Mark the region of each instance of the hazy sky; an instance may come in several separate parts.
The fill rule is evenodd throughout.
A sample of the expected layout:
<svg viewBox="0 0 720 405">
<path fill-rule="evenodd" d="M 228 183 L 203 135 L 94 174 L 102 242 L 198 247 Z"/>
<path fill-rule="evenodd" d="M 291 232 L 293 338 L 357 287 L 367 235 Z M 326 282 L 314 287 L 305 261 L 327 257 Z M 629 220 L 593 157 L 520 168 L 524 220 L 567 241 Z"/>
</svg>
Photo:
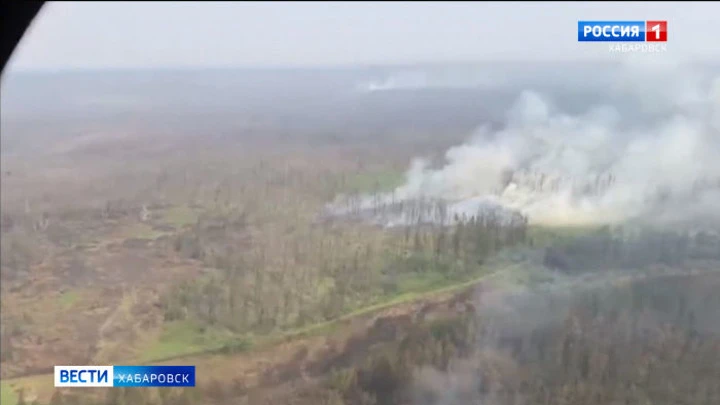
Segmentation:
<svg viewBox="0 0 720 405">
<path fill-rule="evenodd" d="M 529 3 L 343 3 L 151 2 L 124 3 L 120 2 L 47 3 L 14 54 L 13 69 L 29 69 L 238 66 L 404 63 L 423 61 L 460 61 L 506 59 L 558 60 L 619 57 L 608 52 L 606 43 L 577 43 L 577 19 L 629 19 L 640 20 L 657 19 L 669 21 L 668 53 L 659 57 L 720 59 L 720 48 L 717 44 L 717 27 L 720 22 L 720 3 L 603 3 L 599 4 Z"/>
</svg>

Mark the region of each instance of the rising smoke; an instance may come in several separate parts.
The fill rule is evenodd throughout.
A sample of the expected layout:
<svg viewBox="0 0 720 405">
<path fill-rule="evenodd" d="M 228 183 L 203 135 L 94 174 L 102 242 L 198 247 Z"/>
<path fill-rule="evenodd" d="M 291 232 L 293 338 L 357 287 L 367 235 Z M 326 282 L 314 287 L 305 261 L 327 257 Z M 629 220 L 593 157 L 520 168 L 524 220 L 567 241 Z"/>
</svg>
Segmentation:
<svg viewBox="0 0 720 405">
<path fill-rule="evenodd" d="M 578 115 L 566 114 L 553 104 L 552 98 L 529 90 L 522 93 L 506 115 L 505 125 L 496 132 L 482 126 L 466 143 L 447 149 L 444 165 L 433 169 L 426 159 L 417 158 L 408 170 L 406 183 L 387 195 L 364 198 L 360 204 L 364 210 L 381 203 L 426 199 L 440 199 L 448 202 L 448 215 L 467 214 L 472 215 L 485 206 L 498 206 L 527 215 L 531 223 L 551 225 L 576 225 L 620 222 L 640 218 L 650 218 L 654 221 L 720 220 L 720 128 L 720 78 L 712 80 L 677 66 L 626 68 L 615 79 L 609 91 L 618 99 L 634 105 L 632 110 L 615 106 L 598 106 Z M 641 111 L 649 118 L 637 120 L 630 111 Z M 385 223 L 398 223 L 397 219 L 384 218 Z"/>
<path fill-rule="evenodd" d="M 517 404 L 538 404 L 536 400 L 522 397 L 529 392 L 520 382 L 533 372 L 542 373 L 543 384 L 548 390 L 552 389 L 553 375 L 564 375 L 562 370 L 552 366 L 558 363 L 565 345 L 557 340 L 563 337 L 566 341 L 584 342 L 598 352 L 614 347 L 620 352 L 633 353 L 633 346 L 642 346 L 652 341 L 650 337 L 668 325 L 683 326 L 676 308 L 667 303 L 679 303 L 686 313 L 693 313 L 693 332 L 706 337 L 715 336 L 720 332 L 720 315 L 712 304 L 719 279 L 715 270 L 691 272 L 669 269 L 662 273 L 629 272 L 596 274 L 577 277 L 559 276 L 535 288 L 517 287 L 512 289 L 487 286 L 475 298 L 476 320 L 472 354 L 452 359 L 446 370 L 441 371 L 427 365 L 416 371 L 414 382 L 415 405 L 449 405 L 472 404 L 484 405 Z M 705 283 L 692 284 L 693 277 L 700 277 Z M 623 363 L 622 367 L 639 367 L 632 363 Z M 593 330 L 591 325 L 596 325 L 600 330 Z M 543 356 L 539 350 L 547 351 Z"/>
<path fill-rule="evenodd" d="M 555 104 L 551 93 L 522 91 L 500 130 L 481 127 L 466 142 L 446 150 L 443 165 L 432 167 L 430 161 L 419 157 L 410 164 L 404 184 L 388 194 L 363 196 L 352 208 L 341 197 L 330 206 L 340 215 L 354 209 L 385 225 L 412 223 L 418 217 L 407 212 L 377 209 L 386 204 L 415 210 L 413 201 L 446 201 L 445 217 L 432 214 L 429 219 L 452 222 L 447 218 L 499 207 L 526 215 L 531 223 L 549 225 L 584 225 L 643 220 L 659 224 L 689 222 L 720 226 L 720 79 L 701 75 L 680 66 L 630 67 L 619 73 L 606 92 L 619 103 L 597 106 L 579 114 L 569 114 Z M 653 331 L 674 320 L 675 313 L 645 311 L 641 323 L 630 315 L 626 293 L 619 285 L 647 286 L 648 291 L 658 291 L 652 278 L 671 280 L 688 272 L 682 269 L 649 275 L 607 272 L 582 276 L 556 276 L 540 287 L 490 290 L 476 297 L 478 328 L 473 355 L 454 359 L 445 371 L 427 366 L 415 371 L 413 390 L 415 405 L 539 403 L 522 397 L 525 388 L 520 383 L 532 367 L 520 367 L 524 364 L 539 364 L 529 342 L 553 331 L 569 331 L 594 344 L 597 340 L 581 336 L 576 325 L 566 326 L 571 309 L 593 307 L 582 300 L 595 295 L 602 314 L 622 313 L 598 339 L 608 346 L 628 347 L 643 346 L 635 341 L 627 343 L 632 330 Z M 695 327 L 700 333 L 717 334 L 720 320 L 705 295 L 679 289 L 678 294 L 699 318 Z M 515 357 L 501 354 L 513 351 L 504 345 L 517 341 L 524 350 Z M 521 393 L 509 399 L 502 393 Z"/>
</svg>

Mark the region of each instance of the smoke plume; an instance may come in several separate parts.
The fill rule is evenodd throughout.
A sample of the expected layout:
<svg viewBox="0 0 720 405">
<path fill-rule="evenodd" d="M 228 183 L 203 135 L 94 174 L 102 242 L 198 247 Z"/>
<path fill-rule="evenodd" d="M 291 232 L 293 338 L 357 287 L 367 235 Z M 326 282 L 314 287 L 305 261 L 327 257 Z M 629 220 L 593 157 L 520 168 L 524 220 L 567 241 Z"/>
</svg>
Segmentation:
<svg viewBox="0 0 720 405">
<path fill-rule="evenodd" d="M 613 347 L 621 353 L 638 353 L 637 348 L 652 343 L 652 337 L 669 324 L 683 326 L 675 306 L 658 304 L 657 297 L 662 296 L 666 302 L 680 303 L 686 313 L 693 313 L 693 332 L 703 336 L 716 336 L 720 329 L 720 316 L 708 303 L 720 281 L 717 271 L 697 271 L 669 270 L 663 273 L 630 272 L 597 274 L 578 277 L 558 276 L 552 281 L 534 288 L 518 287 L 513 289 L 485 287 L 475 300 L 476 333 L 472 342 L 476 348 L 472 354 L 452 359 L 446 371 L 440 371 L 428 365 L 416 371 L 413 385 L 416 405 L 448 405 L 471 404 L 491 405 L 508 404 L 537 404 L 537 398 L 523 397 L 528 393 L 522 382 L 532 372 L 543 373 L 544 387 L 552 391 L 553 381 L 564 383 L 567 376 L 561 369 L 554 367 L 562 356 L 563 344 L 557 344 L 559 340 L 584 342 L 595 350 L 606 350 Z M 637 364 L 620 362 L 620 367 L 637 368 Z M 642 307 L 633 308 L 642 298 L 646 300 Z M 697 276 L 703 283 L 692 283 Z M 542 363 L 543 368 L 533 368 Z"/>
<path fill-rule="evenodd" d="M 426 159 L 418 158 L 410 166 L 405 184 L 387 195 L 365 198 L 360 205 L 367 209 L 379 202 L 414 201 L 420 199 L 440 199 L 449 203 L 447 213 L 472 215 L 484 206 L 499 206 L 528 216 L 531 223 L 551 225 L 575 225 L 613 223 L 639 218 L 651 218 L 655 221 L 676 221 L 720 219 L 720 191 L 720 78 L 703 80 L 673 65 L 652 69 L 627 69 L 617 76 L 609 92 L 632 107 L 598 106 L 578 115 L 566 114 L 554 105 L 551 98 L 529 90 L 522 93 L 507 114 L 502 130 L 479 128 L 468 141 L 446 151 L 444 165 L 433 169 Z"/>
</svg>

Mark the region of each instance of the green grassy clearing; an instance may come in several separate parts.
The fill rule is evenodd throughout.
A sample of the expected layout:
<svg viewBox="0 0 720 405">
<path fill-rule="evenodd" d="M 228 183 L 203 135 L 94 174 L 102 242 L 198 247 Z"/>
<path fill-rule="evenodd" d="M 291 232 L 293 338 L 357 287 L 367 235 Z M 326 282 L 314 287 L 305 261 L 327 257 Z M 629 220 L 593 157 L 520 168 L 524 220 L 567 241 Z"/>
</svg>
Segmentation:
<svg viewBox="0 0 720 405">
<path fill-rule="evenodd" d="M 156 361 L 160 359 L 172 358 L 195 353 L 218 349 L 230 343 L 234 340 L 234 335 L 229 332 L 225 332 L 210 328 L 206 328 L 193 321 L 186 320 L 166 323 L 158 340 L 142 352 L 136 360 L 141 363 Z"/>
<path fill-rule="evenodd" d="M 443 293 L 449 293 L 467 288 L 489 276 L 488 270 L 480 267 L 475 271 L 458 278 L 449 277 L 437 272 L 427 272 L 401 281 L 397 292 L 382 296 L 373 303 L 350 311 L 337 318 L 285 331 L 280 331 L 251 339 L 226 331 L 220 331 L 210 328 L 204 329 L 197 323 L 190 321 L 176 321 L 166 324 L 159 340 L 142 352 L 137 361 L 143 363 L 162 361 L 193 355 L 221 351 L 241 351 L 251 348 L 264 347 L 293 338 L 314 336 L 331 332 L 344 321 L 401 304 Z"/>
<path fill-rule="evenodd" d="M 0 404 L 5 405 L 16 405 L 18 401 L 18 395 L 6 380 L 0 383 Z"/>
</svg>

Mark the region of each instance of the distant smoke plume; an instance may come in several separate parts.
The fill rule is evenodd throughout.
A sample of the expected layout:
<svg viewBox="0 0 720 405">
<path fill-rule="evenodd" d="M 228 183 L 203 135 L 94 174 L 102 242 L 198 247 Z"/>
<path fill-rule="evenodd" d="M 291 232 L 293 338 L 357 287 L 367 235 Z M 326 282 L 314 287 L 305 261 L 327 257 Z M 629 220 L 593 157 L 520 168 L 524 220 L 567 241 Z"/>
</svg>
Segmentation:
<svg viewBox="0 0 720 405">
<path fill-rule="evenodd" d="M 503 83 L 503 75 L 494 72 L 482 71 L 481 74 L 460 70 L 458 71 L 434 72 L 418 69 L 399 72 L 381 78 L 377 78 L 361 83 L 356 86 L 356 90 L 363 92 L 373 92 L 399 90 L 436 89 L 464 89 L 500 87 Z"/>
<path fill-rule="evenodd" d="M 653 70 L 643 69 L 639 75 L 633 70 L 624 71 L 609 90 L 619 98 L 637 104 L 635 111 L 654 113 L 662 118 L 640 122 L 624 110 L 611 106 L 599 106 L 579 115 L 568 115 L 556 109 L 551 100 L 532 91 L 524 91 L 507 114 L 504 127 L 497 132 L 482 127 L 466 143 L 451 148 L 446 152 L 444 166 L 430 169 L 429 162 L 419 158 L 409 167 L 406 183 L 390 194 L 382 196 L 379 201 L 409 201 L 421 198 L 449 201 L 449 213 L 466 212 L 473 214 L 481 204 L 498 205 L 527 215 L 531 223 L 559 225 L 609 223 L 650 216 L 654 220 L 683 220 L 712 217 L 717 221 L 720 217 L 720 133 L 720 79 L 702 81 L 671 67 Z M 367 197 L 361 205 L 366 208 L 374 203 Z"/>
</svg>

